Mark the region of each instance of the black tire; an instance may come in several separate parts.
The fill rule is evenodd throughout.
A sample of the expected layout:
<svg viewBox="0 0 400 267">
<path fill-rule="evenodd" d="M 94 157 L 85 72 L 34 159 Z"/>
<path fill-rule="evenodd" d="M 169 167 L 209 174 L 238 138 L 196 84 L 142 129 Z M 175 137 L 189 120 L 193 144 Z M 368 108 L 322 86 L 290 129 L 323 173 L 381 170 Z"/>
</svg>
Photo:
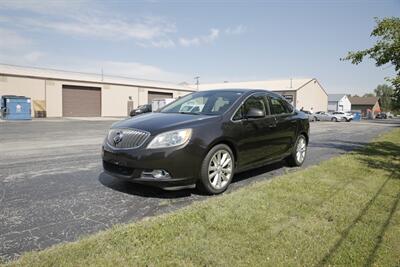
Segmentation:
<svg viewBox="0 0 400 267">
<path fill-rule="evenodd" d="M 199 189 L 203 193 L 211 195 L 219 194 L 225 191 L 228 187 L 231 182 L 234 175 L 235 161 L 234 156 L 231 149 L 227 145 L 223 144 L 219 144 L 212 147 L 203 160 L 201 167 L 200 173 L 200 177 L 199 177 L 195 188 Z M 211 183 L 209 179 L 209 166 L 212 159 L 218 151 L 223 151 L 227 152 L 230 156 L 232 160 L 231 159 L 232 168 L 230 177 L 225 186 L 219 189 L 214 188 Z"/>
<path fill-rule="evenodd" d="M 313 120 L 318 121 L 318 118 L 316 117 L 313 118 L 315 119 Z"/>
<path fill-rule="evenodd" d="M 291 155 L 286 158 L 286 160 L 289 166 L 294 167 L 300 167 L 304 162 L 307 155 L 307 141 L 306 137 L 302 134 L 297 137 L 297 139 L 295 145 L 293 146 Z M 296 155 L 297 153 L 297 148 L 301 140 L 304 140 L 305 146 L 305 151 L 304 158 L 301 160 L 303 161 L 299 161 Z"/>
<path fill-rule="evenodd" d="M 337 122 L 338 121 L 336 117 L 334 117 L 330 120 L 333 122 Z"/>
</svg>

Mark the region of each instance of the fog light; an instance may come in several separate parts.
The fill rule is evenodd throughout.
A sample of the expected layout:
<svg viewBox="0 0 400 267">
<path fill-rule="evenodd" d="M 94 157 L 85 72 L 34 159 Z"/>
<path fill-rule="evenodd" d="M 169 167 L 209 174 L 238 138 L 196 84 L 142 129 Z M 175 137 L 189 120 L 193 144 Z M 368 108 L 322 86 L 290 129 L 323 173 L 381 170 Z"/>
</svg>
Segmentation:
<svg viewBox="0 0 400 267">
<path fill-rule="evenodd" d="M 166 178 L 171 178 L 170 174 L 166 171 L 161 169 L 157 169 L 153 170 L 146 170 L 142 172 L 142 176 L 145 177 L 153 178 L 157 179 Z"/>
<path fill-rule="evenodd" d="M 152 174 L 153 177 L 158 179 L 163 178 L 168 178 L 170 177 L 169 173 L 164 170 L 153 170 L 151 174 Z"/>
</svg>

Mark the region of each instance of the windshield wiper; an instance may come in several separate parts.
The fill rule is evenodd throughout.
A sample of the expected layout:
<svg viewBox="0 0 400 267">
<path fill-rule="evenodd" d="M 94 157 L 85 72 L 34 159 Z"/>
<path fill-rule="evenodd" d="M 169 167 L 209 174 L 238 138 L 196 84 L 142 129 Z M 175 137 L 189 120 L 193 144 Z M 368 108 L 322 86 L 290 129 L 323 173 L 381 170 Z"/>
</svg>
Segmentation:
<svg viewBox="0 0 400 267">
<path fill-rule="evenodd" d="M 188 112 L 181 111 L 177 113 L 182 114 L 196 115 L 200 115 L 200 113 Z"/>
</svg>

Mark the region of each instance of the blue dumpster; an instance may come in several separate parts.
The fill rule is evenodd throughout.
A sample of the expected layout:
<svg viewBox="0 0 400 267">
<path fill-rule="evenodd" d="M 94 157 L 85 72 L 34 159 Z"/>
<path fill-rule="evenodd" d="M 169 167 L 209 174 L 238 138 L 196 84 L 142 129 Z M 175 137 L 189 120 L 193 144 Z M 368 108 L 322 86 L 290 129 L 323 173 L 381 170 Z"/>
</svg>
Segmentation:
<svg viewBox="0 0 400 267">
<path fill-rule="evenodd" d="M 6 95 L 5 95 L 0 98 L 0 104 L 2 119 L 9 120 L 31 120 L 31 99 L 27 97 L 22 96 Z"/>
<path fill-rule="evenodd" d="M 356 121 L 360 121 L 361 119 L 361 113 L 359 112 L 354 112 L 353 115 L 353 120 Z"/>
</svg>

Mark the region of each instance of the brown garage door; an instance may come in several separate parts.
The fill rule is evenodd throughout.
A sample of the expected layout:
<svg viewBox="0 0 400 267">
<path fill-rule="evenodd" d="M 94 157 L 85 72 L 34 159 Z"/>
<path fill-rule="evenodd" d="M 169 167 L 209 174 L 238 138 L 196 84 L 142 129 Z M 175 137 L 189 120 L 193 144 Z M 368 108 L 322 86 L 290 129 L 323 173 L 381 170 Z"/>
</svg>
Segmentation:
<svg viewBox="0 0 400 267">
<path fill-rule="evenodd" d="M 87 87 L 79 86 L 63 85 L 62 93 L 63 111 L 63 117 L 92 117 L 101 116 L 101 88 L 95 87 Z"/>
<path fill-rule="evenodd" d="M 151 104 L 153 100 L 158 99 L 173 98 L 173 94 L 172 93 L 168 93 L 160 92 L 149 91 L 148 94 L 148 103 Z"/>
</svg>

